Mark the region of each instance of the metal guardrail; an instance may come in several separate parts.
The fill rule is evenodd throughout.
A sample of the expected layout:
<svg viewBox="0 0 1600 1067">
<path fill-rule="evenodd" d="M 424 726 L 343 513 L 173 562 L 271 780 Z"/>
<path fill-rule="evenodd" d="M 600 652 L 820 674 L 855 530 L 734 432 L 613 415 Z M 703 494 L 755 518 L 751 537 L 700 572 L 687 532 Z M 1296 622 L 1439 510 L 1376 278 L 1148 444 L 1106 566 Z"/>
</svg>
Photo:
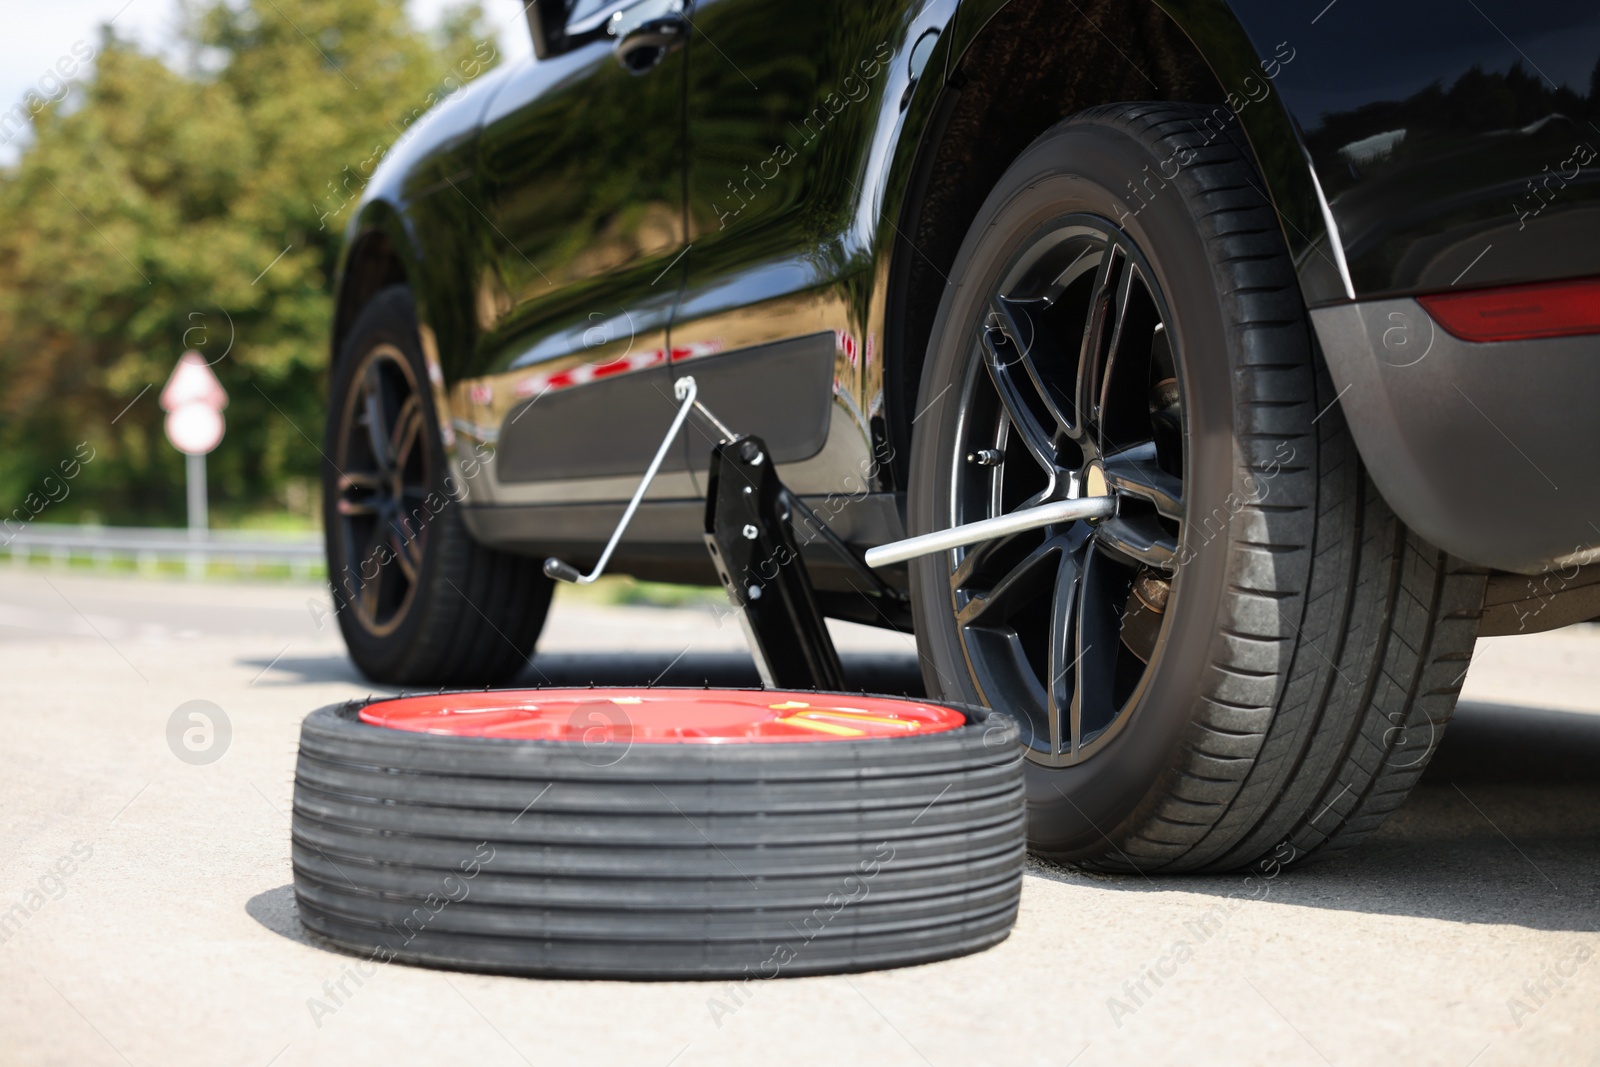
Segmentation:
<svg viewBox="0 0 1600 1067">
<path fill-rule="evenodd" d="M 0 526 L 0 550 L 15 564 L 24 565 L 40 558 L 64 567 L 82 560 L 100 568 L 131 562 L 140 572 L 155 573 L 162 565 L 181 562 L 190 576 L 202 577 L 213 563 L 228 566 L 238 572 L 257 572 L 270 567 L 287 567 L 292 576 L 310 578 L 323 562 L 324 548 L 321 534 L 262 531 L 213 530 L 194 538 L 186 528 L 117 527 L 34 523 L 13 531 Z"/>
</svg>

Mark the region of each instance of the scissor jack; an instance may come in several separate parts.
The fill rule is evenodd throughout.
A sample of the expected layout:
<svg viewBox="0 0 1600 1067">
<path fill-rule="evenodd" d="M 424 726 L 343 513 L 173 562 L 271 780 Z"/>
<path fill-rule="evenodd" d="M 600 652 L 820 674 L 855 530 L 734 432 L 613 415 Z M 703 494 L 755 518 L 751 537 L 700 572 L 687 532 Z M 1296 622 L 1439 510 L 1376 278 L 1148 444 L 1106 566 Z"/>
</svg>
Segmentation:
<svg viewBox="0 0 1600 1067">
<path fill-rule="evenodd" d="M 882 580 L 874 568 L 1057 523 L 1111 516 L 1116 510 L 1113 496 L 1089 496 L 1051 502 L 1002 516 L 897 541 L 860 553 L 841 539 L 780 480 L 763 439 L 753 434 L 735 434 L 698 400 L 695 378 L 683 375 L 673 385 L 680 408 L 594 568 L 587 575 L 554 556 L 545 561 L 544 572 L 555 580 L 588 584 L 600 577 L 690 412 L 697 412 L 721 437 L 712 450 L 706 507 L 704 539 L 730 602 L 739 619 L 763 683 L 769 688 L 839 690 L 846 688 L 839 659 L 818 604 L 807 566 L 796 542 L 794 528 L 798 521 L 806 530 L 808 543 L 819 538 L 869 585 L 868 595 L 900 601 L 905 595 Z"/>
</svg>

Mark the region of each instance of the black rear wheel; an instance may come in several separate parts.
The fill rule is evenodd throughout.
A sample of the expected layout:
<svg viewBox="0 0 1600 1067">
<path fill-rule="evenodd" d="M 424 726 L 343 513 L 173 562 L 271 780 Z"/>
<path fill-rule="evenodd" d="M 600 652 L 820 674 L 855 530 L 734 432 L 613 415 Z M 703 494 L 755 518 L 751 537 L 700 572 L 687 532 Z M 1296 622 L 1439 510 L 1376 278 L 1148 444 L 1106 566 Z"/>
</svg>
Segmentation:
<svg viewBox="0 0 1600 1067">
<path fill-rule="evenodd" d="M 1294 862 L 1333 854 L 1367 836 L 1407 793 L 1442 735 L 1475 641 L 1485 577 L 1461 568 L 1396 521 L 1364 473 L 1313 346 L 1292 263 L 1246 146 L 1233 132 L 1209 133 L 1202 111 L 1177 104 L 1120 104 L 1083 113 L 1048 131 L 1011 166 L 978 214 L 953 267 L 923 370 L 907 514 L 914 535 L 1078 495 L 1114 495 L 1114 517 L 1063 524 L 911 564 L 917 635 L 929 693 L 1010 711 L 1028 724 L 1029 843 L 1038 852 L 1105 869 L 1177 871 Z"/>
<path fill-rule="evenodd" d="M 340 627 L 357 668 L 374 681 L 400 685 L 484 685 L 512 680 L 525 667 L 541 629 L 553 588 L 534 560 L 495 551 L 473 541 L 460 516 L 467 485 L 449 474 L 432 391 L 421 350 L 411 295 L 402 285 L 382 290 L 364 307 L 352 325 L 333 368 L 324 455 L 324 511 L 329 578 Z"/>
</svg>

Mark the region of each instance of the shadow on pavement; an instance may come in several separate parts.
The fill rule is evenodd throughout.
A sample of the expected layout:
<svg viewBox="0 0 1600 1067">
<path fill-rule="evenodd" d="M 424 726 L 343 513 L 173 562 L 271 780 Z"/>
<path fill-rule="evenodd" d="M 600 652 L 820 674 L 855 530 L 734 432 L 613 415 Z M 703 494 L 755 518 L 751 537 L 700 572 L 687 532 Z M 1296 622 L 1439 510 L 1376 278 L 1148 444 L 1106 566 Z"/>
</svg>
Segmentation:
<svg viewBox="0 0 1600 1067">
<path fill-rule="evenodd" d="M 612 653 L 558 653 L 537 655 L 532 664 L 516 681 L 521 685 L 585 686 L 589 685 L 638 686 L 697 686 L 750 687 L 761 685 L 751 656 L 743 652 L 683 654 L 645 652 L 628 654 Z M 915 655 L 845 654 L 840 656 L 849 687 L 872 693 L 918 696 L 926 695 Z"/>
<path fill-rule="evenodd" d="M 756 687 L 761 682 L 749 654 L 742 652 L 675 654 L 668 652 L 613 653 L 584 653 L 539 654 L 509 687 L 612 685 L 634 687 L 654 685 L 674 687 Z M 264 657 L 242 657 L 238 663 L 262 672 L 254 684 L 261 686 L 345 682 L 372 687 L 374 692 L 397 693 L 397 687 L 379 686 L 364 677 L 344 652 L 320 656 L 284 656 L 274 661 Z M 850 688 L 873 693 L 919 697 L 926 694 L 915 655 L 845 653 L 840 657 Z"/>
<path fill-rule="evenodd" d="M 1481 782 L 1511 782 L 1544 783 L 1558 781 L 1600 783 L 1600 714 L 1475 703 L 1462 703 L 1421 781 L 1426 784 Z"/>
<path fill-rule="evenodd" d="M 246 902 L 245 910 L 248 915 L 269 931 L 299 943 L 318 948 L 324 947 L 314 941 L 299 919 L 292 883 L 258 893 Z"/>
<path fill-rule="evenodd" d="M 1242 872 L 1220 875 L 1157 877 L 1093 875 L 1037 862 L 1029 864 L 1033 875 L 1080 885 L 1087 882 L 1111 890 L 1193 892 L 1240 900 L 1536 929 L 1589 932 L 1600 930 L 1600 714 L 1467 703 L 1460 706 L 1428 769 L 1411 795 L 1371 838 L 1345 855 L 1267 878 Z"/>
<path fill-rule="evenodd" d="M 342 651 L 320 656 L 283 656 L 275 660 L 269 657 L 241 657 L 237 663 L 261 672 L 251 684 L 262 687 L 342 682 L 373 686 L 375 690 L 392 691 L 393 687 L 375 686 L 359 672 L 347 654 Z"/>
</svg>

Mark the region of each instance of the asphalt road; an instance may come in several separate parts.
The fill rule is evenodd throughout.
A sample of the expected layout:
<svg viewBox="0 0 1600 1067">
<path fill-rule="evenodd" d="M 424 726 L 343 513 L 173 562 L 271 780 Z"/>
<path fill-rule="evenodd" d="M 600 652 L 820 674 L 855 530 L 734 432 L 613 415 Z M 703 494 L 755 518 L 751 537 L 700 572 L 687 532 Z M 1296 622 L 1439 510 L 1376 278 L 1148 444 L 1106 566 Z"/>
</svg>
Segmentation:
<svg viewBox="0 0 1600 1067">
<path fill-rule="evenodd" d="M 0 932 L 0 1064 L 242 1065 L 463 1063 L 476 1065 L 923 1064 L 1142 1064 L 1405 1065 L 1600 1064 L 1600 628 L 1482 642 L 1466 682 L 1467 694 L 1423 784 L 1374 840 L 1350 857 L 1245 888 L 1243 876 L 1180 878 L 1105 877 L 1031 864 L 1016 930 L 1002 946 L 966 959 L 867 975 L 774 980 L 733 1010 L 715 983 L 537 982 L 388 965 L 363 978 L 299 928 L 291 887 L 287 824 L 298 722 L 313 707 L 375 690 L 352 669 L 318 588 L 149 582 L 0 569 L 0 723 L 4 727 L 0 812 Z M 738 629 L 706 609 L 605 608 L 559 600 L 528 681 L 753 682 Z M 909 691 L 919 684 L 908 638 L 845 625 L 837 631 L 853 679 L 880 691 Z M 199 766 L 176 758 L 166 735 L 177 706 L 199 698 L 223 708 L 232 731 L 219 759 Z M 1181 939 L 1193 952 L 1156 982 L 1145 975 Z"/>
</svg>

